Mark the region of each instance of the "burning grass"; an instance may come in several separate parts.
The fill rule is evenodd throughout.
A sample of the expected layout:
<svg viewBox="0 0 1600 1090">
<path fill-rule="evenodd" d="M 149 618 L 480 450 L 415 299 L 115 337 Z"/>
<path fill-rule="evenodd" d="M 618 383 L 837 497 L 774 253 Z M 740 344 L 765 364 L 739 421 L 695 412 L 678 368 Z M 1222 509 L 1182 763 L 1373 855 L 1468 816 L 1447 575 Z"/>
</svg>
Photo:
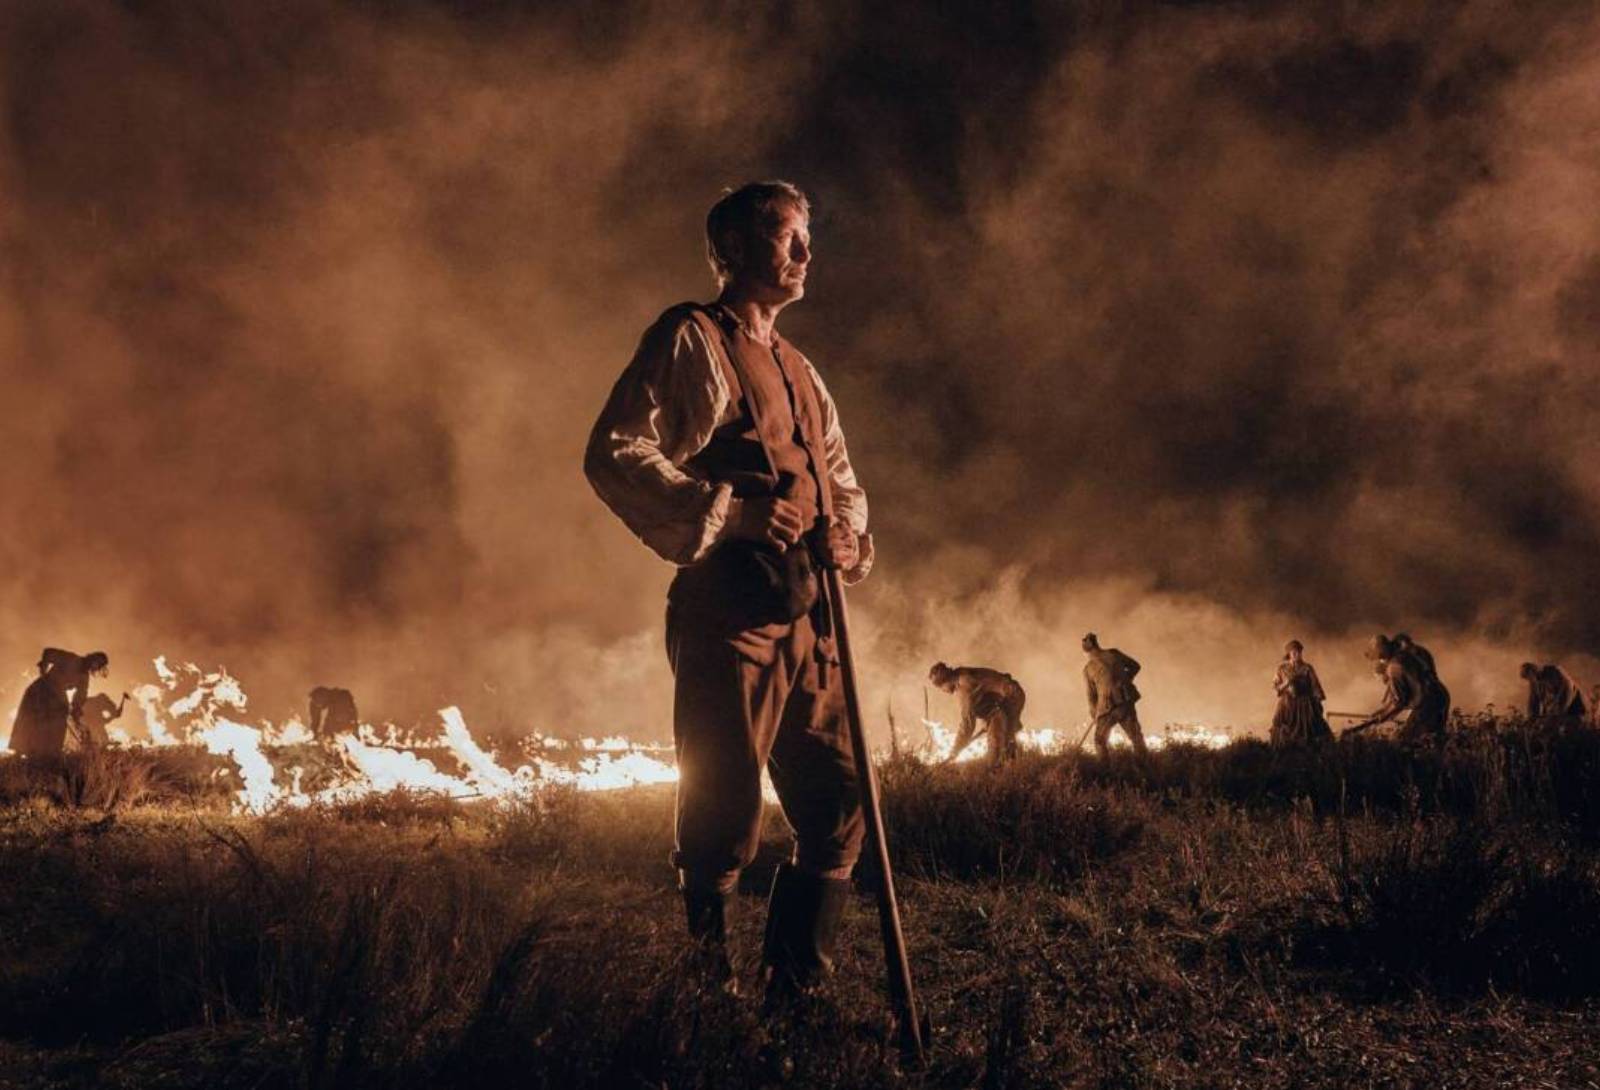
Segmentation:
<svg viewBox="0 0 1600 1090">
<path fill-rule="evenodd" d="M 1600 738 L 1486 730 L 1438 758 L 1413 758 L 1379 741 L 1307 758 L 1240 745 L 1214 752 L 1171 746 L 1142 771 L 1128 758 L 1032 757 L 1004 770 L 891 761 L 883 776 L 915 968 L 935 1029 L 930 1071 L 901 1073 L 885 1040 L 875 916 L 864 895 L 849 914 L 831 995 L 784 1020 L 763 1022 L 754 996 L 760 898 L 743 896 L 732 928 L 745 997 L 702 991 L 682 957 L 679 911 L 665 859 L 671 836 L 670 788 L 594 793 L 563 787 L 493 805 L 400 791 L 246 817 L 230 813 L 233 786 L 195 757 L 108 806 L 22 783 L 0 762 L 0 905 L 0 1065 L 15 1086 L 371 1087 L 452 1086 L 1123 1086 L 1578 1085 L 1600 1081 L 1590 1047 L 1600 1014 L 1600 868 L 1592 799 Z M 778 852 L 783 828 L 774 815 L 765 852 Z"/>
</svg>

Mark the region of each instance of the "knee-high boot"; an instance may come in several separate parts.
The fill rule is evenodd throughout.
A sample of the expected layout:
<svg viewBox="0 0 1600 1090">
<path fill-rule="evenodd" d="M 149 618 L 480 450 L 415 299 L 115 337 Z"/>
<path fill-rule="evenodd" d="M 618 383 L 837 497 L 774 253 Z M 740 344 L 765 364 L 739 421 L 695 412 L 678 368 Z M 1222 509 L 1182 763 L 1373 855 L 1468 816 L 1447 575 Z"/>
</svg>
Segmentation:
<svg viewBox="0 0 1600 1090">
<path fill-rule="evenodd" d="M 763 952 L 769 1002 L 791 997 L 814 988 L 832 969 L 838 931 L 850 886 L 849 880 L 822 878 L 799 871 L 787 863 L 780 866 L 772 886 Z"/>
</svg>

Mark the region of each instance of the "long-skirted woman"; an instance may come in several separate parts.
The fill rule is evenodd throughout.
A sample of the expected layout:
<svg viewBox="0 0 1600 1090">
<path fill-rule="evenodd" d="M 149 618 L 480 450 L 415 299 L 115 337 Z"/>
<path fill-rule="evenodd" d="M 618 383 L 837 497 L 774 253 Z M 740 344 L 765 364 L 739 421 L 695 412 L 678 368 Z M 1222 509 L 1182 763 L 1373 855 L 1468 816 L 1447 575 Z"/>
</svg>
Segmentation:
<svg viewBox="0 0 1600 1090">
<path fill-rule="evenodd" d="M 1324 714 L 1325 694 L 1313 666 L 1303 658 L 1303 645 L 1297 640 L 1290 640 L 1285 647 L 1285 656 L 1277 668 L 1273 684 L 1278 700 L 1271 727 L 1271 741 L 1274 746 L 1305 745 L 1332 739 L 1332 734 Z"/>
</svg>

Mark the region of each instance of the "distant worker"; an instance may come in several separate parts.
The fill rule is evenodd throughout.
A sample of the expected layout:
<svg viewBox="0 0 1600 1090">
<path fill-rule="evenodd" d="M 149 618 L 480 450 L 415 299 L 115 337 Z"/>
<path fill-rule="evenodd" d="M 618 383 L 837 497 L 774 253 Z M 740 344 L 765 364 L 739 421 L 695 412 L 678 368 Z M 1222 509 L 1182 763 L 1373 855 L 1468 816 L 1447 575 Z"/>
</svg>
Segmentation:
<svg viewBox="0 0 1600 1090">
<path fill-rule="evenodd" d="M 1023 729 L 1021 717 L 1026 698 L 1024 688 L 1011 675 L 985 667 L 952 667 L 940 661 L 930 669 L 929 680 L 936 688 L 959 696 L 961 719 L 960 727 L 953 748 L 945 761 L 953 761 L 976 737 L 979 722 L 983 721 L 988 737 L 989 761 L 996 766 L 1016 757 L 1018 735 Z"/>
<path fill-rule="evenodd" d="M 37 665 L 39 675 L 26 689 L 18 707 L 9 744 L 13 753 L 37 758 L 62 754 L 69 726 L 79 730 L 91 676 L 107 676 L 109 669 L 109 658 L 104 652 L 96 651 L 84 656 L 56 648 L 45 648 Z"/>
<path fill-rule="evenodd" d="M 1324 714 L 1325 695 L 1314 667 L 1303 658 L 1303 646 L 1299 640 L 1290 640 L 1285 647 L 1285 655 L 1277 668 L 1273 683 L 1278 699 L 1271 726 L 1271 744 L 1277 747 L 1304 746 L 1331 740 L 1332 733 Z"/>
<path fill-rule="evenodd" d="M 1141 759 L 1148 754 L 1136 710 L 1140 694 L 1132 681 L 1141 668 L 1139 663 L 1117 649 L 1102 649 L 1094 632 L 1083 636 L 1082 647 L 1088 656 L 1084 669 L 1089 709 L 1094 721 L 1094 743 L 1099 754 L 1104 757 L 1108 751 L 1110 733 L 1114 727 L 1121 726 Z"/>
<path fill-rule="evenodd" d="M 1434 657 L 1430 651 L 1421 645 L 1415 642 L 1409 634 L 1402 632 L 1396 634 L 1393 641 L 1400 649 L 1412 655 L 1427 674 L 1437 678 L 1438 674 Z"/>
<path fill-rule="evenodd" d="M 1397 739 L 1407 746 L 1443 742 L 1450 709 L 1450 694 L 1436 675 L 1428 672 L 1421 659 L 1399 647 L 1397 643 L 1379 636 L 1371 647 L 1376 657 L 1375 667 L 1385 681 L 1385 695 L 1381 707 L 1366 719 L 1345 729 L 1344 735 L 1357 733 L 1379 724 L 1396 720 L 1403 713 L 1410 713 L 1397 730 Z"/>
<path fill-rule="evenodd" d="M 319 686 L 310 691 L 309 700 L 308 726 L 314 737 L 324 739 L 341 734 L 354 732 L 359 724 L 358 711 L 352 694 L 348 689 Z"/>
<path fill-rule="evenodd" d="M 79 749 L 102 748 L 109 745 L 108 725 L 122 715 L 129 694 L 123 692 L 120 701 L 114 701 L 104 693 L 95 694 L 87 699 L 83 706 L 78 729 L 72 732 L 72 739 Z"/>
<path fill-rule="evenodd" d="M 1528 661 L 1521 666 L 1520 675 L 1530 688 L 1526 708 L 1529 720 L 1552 720 L 1569 719 L 1576 722 L 1586 720 L 1588 708 L 1581 687 L 1565 670 L 1555 664 L 1537 665 Z"/>
</svg>

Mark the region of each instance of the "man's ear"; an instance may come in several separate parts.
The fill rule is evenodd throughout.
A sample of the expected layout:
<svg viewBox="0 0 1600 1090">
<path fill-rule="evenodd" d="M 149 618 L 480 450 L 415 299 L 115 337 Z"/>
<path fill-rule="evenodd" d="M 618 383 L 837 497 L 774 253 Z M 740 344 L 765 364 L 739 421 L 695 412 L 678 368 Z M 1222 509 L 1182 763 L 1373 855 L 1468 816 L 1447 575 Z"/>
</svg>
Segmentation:
<svg viewBox="0 0 1600 1090">
<path fill-rule="evenodd" d="M 730 272 L 737 272 L 743 265 L 746 248 L 746 240 L 742 232 L 736 231 L 731 231 L 723 236 L 720 249 L 723 259 Z"/>
</svg>

